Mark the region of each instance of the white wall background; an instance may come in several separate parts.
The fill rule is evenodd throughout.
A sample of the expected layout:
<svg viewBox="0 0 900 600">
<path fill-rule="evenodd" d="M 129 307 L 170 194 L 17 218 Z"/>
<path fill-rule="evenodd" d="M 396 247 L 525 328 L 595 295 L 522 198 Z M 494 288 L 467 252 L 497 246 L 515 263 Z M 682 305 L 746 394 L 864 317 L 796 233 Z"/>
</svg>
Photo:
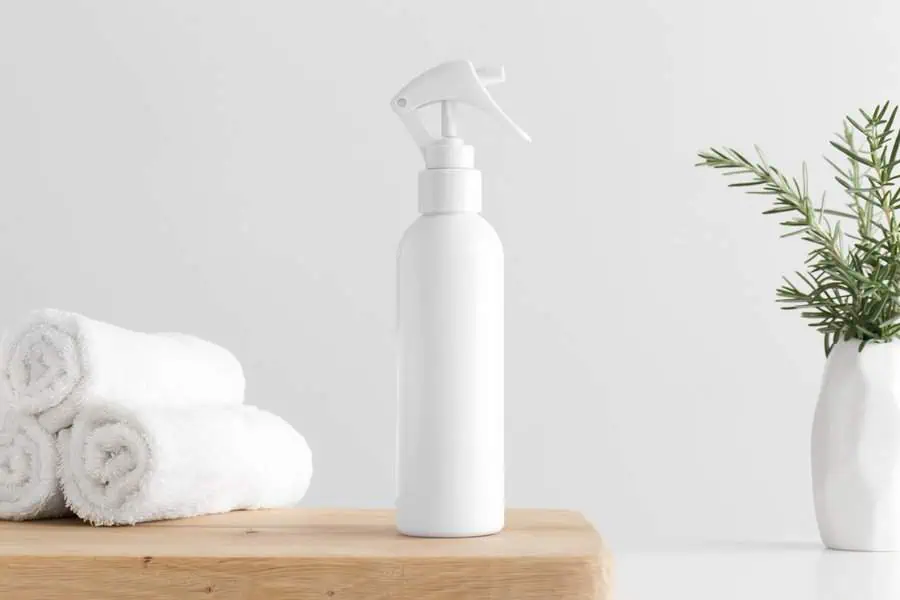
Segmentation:
<svg viewBox="0 0 900 600">
<path fill-rule="evenodd" d="M 183 330 L 205 336 L 236 351 L 248 373 L 250 401 L 283 414 L 308 436 L 319 466 L 307 503 L 314 505 L 388 506 L 393 502 L 394 383 L 392 337 L 395 245 L 415 214 L 417 155 L 387 101 L 409 78 L 439 61 L 460 57 L 507 66 L 509 81 L 494 95 L 536 141 L 528 147 L 478 115 L 467 113 L 461 132 L 475 144 L 485 176 L 486 213 L 507 248 L 508 497 L 511 504 L 584 509 L 614 543 L 666 536 L 802 538 L 815 536 L 808 471 L 808 435 L 823 356 L 819 338 L 793 315 L 777 312 L 772 296 L 781 274 L 802 264 L 803 246 L 779 240 L 776 222 L 758 215 L 766 201 L 725 190 L 721 177 L 692 168 L 695 150 L 708 144 L 764 145 L 771 160 L 795 172 L 806 157 L 816 188 L 836 190 L 820 158 L 844 113 L 897 95 L 900 4 L 886 0 L 853 4 L 791 0 L 703 0 L 611 2 L 382 2 L 198 1 L 116 2 L 0 0 L 0 321 L 7 322 L 32 307 L 53 305 L 140 330 Z"/>
</svg>

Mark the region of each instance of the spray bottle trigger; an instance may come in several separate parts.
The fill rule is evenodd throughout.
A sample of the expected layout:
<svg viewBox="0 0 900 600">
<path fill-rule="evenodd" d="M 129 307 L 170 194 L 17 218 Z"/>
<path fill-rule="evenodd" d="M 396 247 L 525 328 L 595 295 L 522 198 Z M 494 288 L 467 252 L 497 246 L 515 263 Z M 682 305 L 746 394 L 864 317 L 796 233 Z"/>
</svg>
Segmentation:
<svg viewBox="0 0 900 600">
<path fill-rule="evenodd" d="M 424 156 L 426 147 L 442 140 L 427 131 L 417 110 L 432 104 L 442 102 L 442 132 L 447 133 L 446 137 L 455 137 L 456 133 L 453 111 L 454 103 L 459 102 L 476 107 L 510 126 L 514 132 L 527 141 L 531 138 L 507 116 L 487 91 L 486 86 L 498 84 L 505 80 L 505 72 L 502 66 L 475 68 L 470 61 L 455 61 L 439 65 L 421 74 L 404 87 L 392 100 L 392 108 L 402 121 Z"/>
</svg>

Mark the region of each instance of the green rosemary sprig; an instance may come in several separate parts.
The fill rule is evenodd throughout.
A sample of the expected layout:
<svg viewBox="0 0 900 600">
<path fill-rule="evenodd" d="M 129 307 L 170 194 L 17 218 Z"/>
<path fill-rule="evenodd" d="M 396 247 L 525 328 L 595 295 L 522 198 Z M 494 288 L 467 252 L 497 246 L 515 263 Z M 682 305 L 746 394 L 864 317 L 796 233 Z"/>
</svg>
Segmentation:
<svg viewBox="0 0 900 600">
<path fill-rule="evenodd" d="M 758 160 L 752 161 L 733 148 L 713 148 L 699 152 L 700 166 L 712 167 L 738 179 L 729 186 L 747 188 L 748 193 L 772 197 L 772 206 L 763 213 L 783 215 L 781 225 L 790 230 L 781 237 L 798 235 L 811 245 L 804 272 L 796 271 L 794 279 L 786 278 L 776 292 L 777 300 L 785 310 L 798 310 L 823 337 L 826 356 L 840 340 L 858 340 L 860 350 L 869 342 L 886 342 L 900 337 L 900 218 L 896 212 L 900 207 L 899 164 L 900 137 L 894 127 L 898 109 L 887 102 L 868 112 L 860 110 L 861 118 L 846 117 L 843 130 L 831 144 L 843 156 L 846 167 L 826 158 L 836 173 L 835 178 L 848 198 L 845 210 L 827 208 L 824 194 L 818 206 L 814 205 L 809 194 L 807 170 L 804 162 L 800 182 L 768 164 L 760 149 L 756 148 Z M 849 220 L 855 222 L 854 233 L 844 233 L 841 223 Z"/>
</svg>

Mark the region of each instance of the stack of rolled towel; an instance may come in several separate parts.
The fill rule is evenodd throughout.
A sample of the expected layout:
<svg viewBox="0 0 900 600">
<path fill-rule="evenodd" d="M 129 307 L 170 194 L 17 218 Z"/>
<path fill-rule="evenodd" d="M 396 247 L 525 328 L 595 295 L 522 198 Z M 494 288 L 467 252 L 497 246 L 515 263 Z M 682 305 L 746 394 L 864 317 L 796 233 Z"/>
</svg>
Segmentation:
<svg viewBox="0 0 900 600">
<path fill-rule="evenodd" d="M 192 336 L 171 333 L 155 334 L 137 333 L 64 311 L 36 310 L 3 337 L 0 356 L 0 519 L 24 520 L 64 516 L 71 512 L 96 525 L 127 524 L 247 509 L 293 506 L 305 495 L 312 473 L 311 453 L 303 437 L 291 425 L 272 413 L 244 404 L 245 382 L 240 362 L 226 349 Z"/>
</svg>

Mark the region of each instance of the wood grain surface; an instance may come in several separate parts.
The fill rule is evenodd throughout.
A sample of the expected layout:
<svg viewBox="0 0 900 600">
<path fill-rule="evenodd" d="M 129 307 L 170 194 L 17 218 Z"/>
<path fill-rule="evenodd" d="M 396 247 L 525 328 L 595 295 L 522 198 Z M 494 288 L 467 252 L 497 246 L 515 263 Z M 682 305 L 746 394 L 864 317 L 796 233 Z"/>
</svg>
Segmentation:
<svg viewBox="0 0 900 600">
<path fill-rule="evenodd" d="M 598 533 L 580 514 L 569 511 L 518 509 L 508 511 L 506 531 L 491 537 L 450 540 L 408 538 L 395 533 L 392 511 L 368 510 L 298 509 L 270 511 L 251 511 L 114 528 L 95 528 L 72 519 L 0 524 L 0 600 L 194 599 L 199 600 L 604 600 L 609 598 L 611 559 Z"/>
</svg>

